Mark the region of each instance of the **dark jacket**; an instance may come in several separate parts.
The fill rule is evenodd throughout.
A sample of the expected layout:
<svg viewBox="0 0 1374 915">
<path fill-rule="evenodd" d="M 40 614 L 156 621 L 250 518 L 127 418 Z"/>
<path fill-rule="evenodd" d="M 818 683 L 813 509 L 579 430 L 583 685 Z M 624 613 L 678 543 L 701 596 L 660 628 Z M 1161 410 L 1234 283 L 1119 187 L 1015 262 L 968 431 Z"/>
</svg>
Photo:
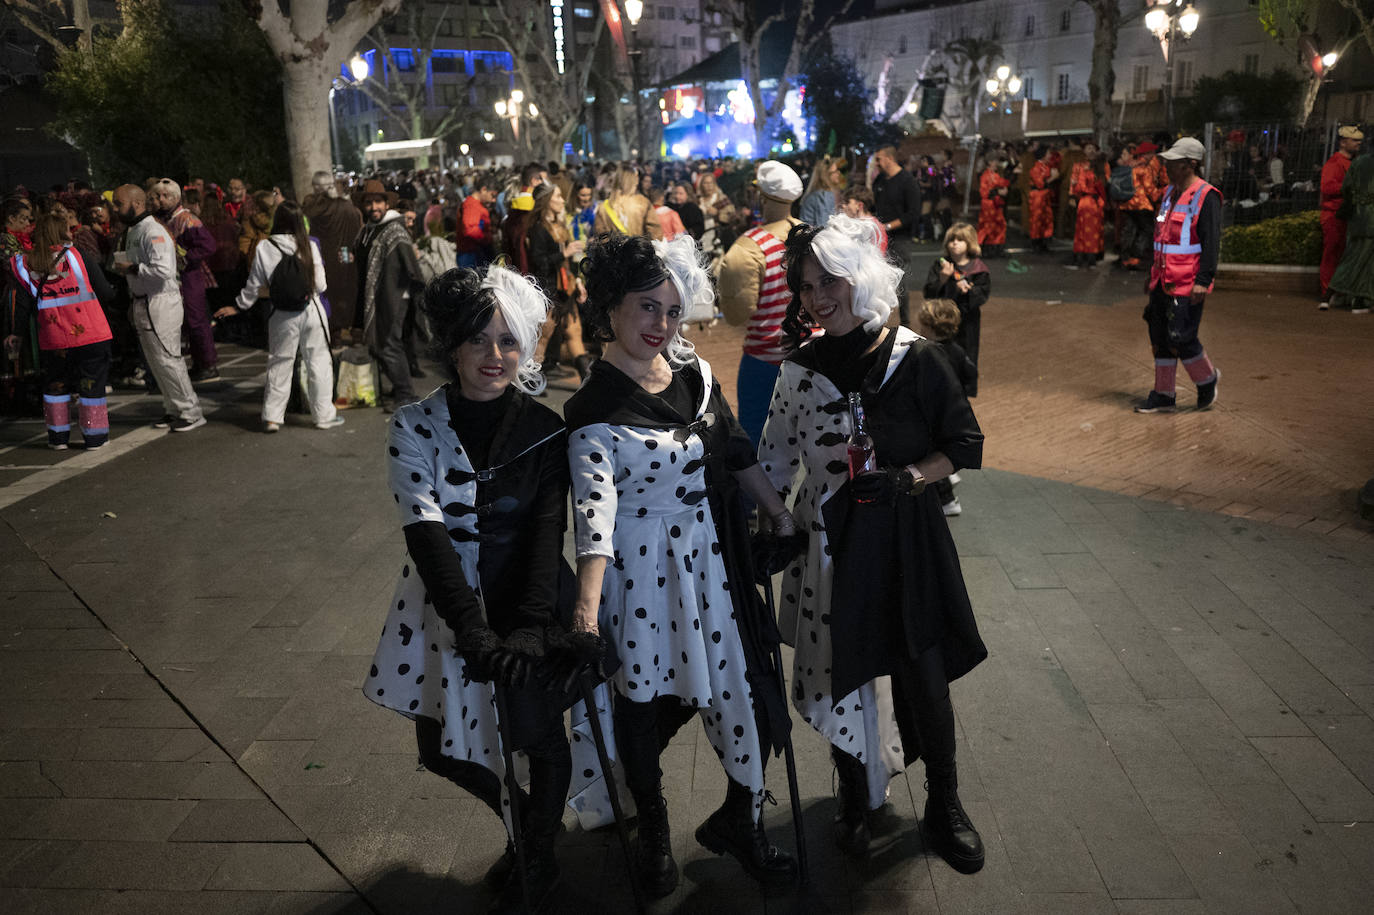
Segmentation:
<svg viewBox="0 0 1374 915">
<path fill-rule="evenodd" d="M 913 234 L 919 220 L 921 204 L 921 194 L 916 179 L 904 169 L 889 177 L 880 171 L 874 180 L 873 189 L 875 200 L 875 217 L 885 225 L 895 220 L 901 221 L 899 226 L 888 231 L 891 236 Z"/>
</svg>

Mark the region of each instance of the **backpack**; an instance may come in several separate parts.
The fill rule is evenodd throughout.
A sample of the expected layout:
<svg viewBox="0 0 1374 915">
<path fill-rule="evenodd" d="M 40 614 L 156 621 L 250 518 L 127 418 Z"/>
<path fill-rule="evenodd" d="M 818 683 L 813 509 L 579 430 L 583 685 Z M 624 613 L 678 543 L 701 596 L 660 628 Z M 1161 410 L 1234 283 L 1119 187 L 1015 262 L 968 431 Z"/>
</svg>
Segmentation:
<svg viewBox="0 0 1374 915">
<path fill-rule="evenodd" d="M 1135 188 L 1132 169 L 1124 166 L 1116 166 L 1112 171 L 1109 186 L 1109 197 L 1116 202 L 1125 202 L 1131 200 L 1135 195 Z"/>
<path fill-rule="evenodd" d="M 296 312 L 303 310 L 309 303 L 313 295 L 313 278 L 307 276 L 305 265 L 297 255 L 289 253 L 269 237 L 268 241 L 282 254 L 282 259 L 274 269 L 269 280 L 269 296 L 274 308 L 279 311 Z"/>
</svg>

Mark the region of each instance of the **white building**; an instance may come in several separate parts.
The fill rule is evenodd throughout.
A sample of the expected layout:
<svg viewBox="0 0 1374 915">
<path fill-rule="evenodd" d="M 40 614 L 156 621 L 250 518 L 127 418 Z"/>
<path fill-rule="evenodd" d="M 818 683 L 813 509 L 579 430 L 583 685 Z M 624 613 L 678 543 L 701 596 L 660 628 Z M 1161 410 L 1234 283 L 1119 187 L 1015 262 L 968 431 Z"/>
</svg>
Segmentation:
<svg viewBox="0 0 1374 915">
<path fill-rule="evenodd" d="M 986 38 L 1001 44 L 1003 60 L 1024 82 L 1016 99 L 1026 98 L 1047 106 L 1088 102 L 1095 15 L 1086 5 L 1076 0 L 934 0 L 913 3 L 900 0 L 877 0 L 875 16 L 834 26 L 830 34 L 835 48 L 853 57 L 869 86 L 876 86 L 886 63 L 891 62 L 888 78 L 893 106 L 905 95 L 931 51 L 959 38 Z M 1175 96 L 1186 96 L 1197 78 L 1234 70 L 1246 73 L 1267 73 L 1277 67 L 1296 68 L 1296 52 L 1276 43 L 1260 28 L 1257 7 L 1249 0 L 1195 0 L 1201 19 L 1193 38 L 1178 47 L 1174 75 Z M 1144 0 L 1119 0 L 1123 16 L 1114 66 L 1116 81 L 1113 102 L 1142 101 L 1158 95 L 1165 83 L 1165 62 L 1159 43 L 1143 25 Z"/>
</svg>

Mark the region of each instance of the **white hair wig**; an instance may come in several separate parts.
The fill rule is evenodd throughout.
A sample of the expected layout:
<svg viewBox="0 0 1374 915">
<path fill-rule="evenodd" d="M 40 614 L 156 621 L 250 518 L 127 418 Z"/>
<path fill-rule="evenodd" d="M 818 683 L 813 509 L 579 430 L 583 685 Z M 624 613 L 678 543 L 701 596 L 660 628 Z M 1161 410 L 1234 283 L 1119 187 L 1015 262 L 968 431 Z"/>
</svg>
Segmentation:
<svg viewBox="0 0 1374 915">
<path fill-rule="evenodd" d="M 481 287 L 492 291 L 497 305 L 519 346 L 520 362 L 517 374 L 517 385 L 529 394 L 536 395 L 545 390 L 546 382 L 539 364 L 534 357 L 543 325 L 549 314 L 549 301 L 534 282 L 508 267 L 494 265 L 489 267 Z"/>
<path fill-rule="evenodd" d="M 654 251 L 663 263 L 680 298 L 682 311 L 678 330 L 665 349 L 664 355 L 671 365 L 678 366 L 689 363 L 695 355 L 694 345 L 681 335 L 681 327 L 692 320 L 702 320 L 702 315 L 715 316 L 715 293 L 696 242 L 690 235 L 684 234 L 671 241 L 652 241 Z"/>
<path fill-rule="evenodd" d="M 178 183 L 168 178 L 163 178 L 155 182 L 151 190 L 160 194 L 166 195 L 176 202 L 180 202 L 182 198 L 182 190 Z"/>
<path fill-rule="evenodd" d="M 864 328 L 871 332 L 883 326 L 898 304 L 897 290 L 904 272 L 886 260 L 879 251 L 876 225 L 869 219 L 856 219 L 840 213 L 830 218 L 825 227 L 812 238 L 811 250 L 826 273 L 848 280 L 852 288 L 852 314 L 863 321 Z"/>
</svg>

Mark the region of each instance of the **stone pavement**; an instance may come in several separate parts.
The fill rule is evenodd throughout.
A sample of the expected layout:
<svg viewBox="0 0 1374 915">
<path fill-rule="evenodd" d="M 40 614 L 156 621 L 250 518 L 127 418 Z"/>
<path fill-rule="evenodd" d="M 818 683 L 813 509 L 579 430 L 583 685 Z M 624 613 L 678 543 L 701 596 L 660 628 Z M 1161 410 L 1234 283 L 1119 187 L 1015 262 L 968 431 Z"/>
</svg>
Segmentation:
<svg viewBox="0 0 1374 915">
<path fill-rule="evenodd" d="M 410 726 L 369 702 L 359 692 L 404 548 L 383 482 L 385 420 L 377 411 L 353 411 L 334 433 L 294 427 L 270 437 L 256 433 L 257 394 L 223 407 L 215 423 L 189 436 L 164 436 L 0 510 L 0 912 L 411 913 L 482 911 L 488 897 L 477 881 L 501 847 L 501 826 L 478 803 L 417 766 Z M 863 865 L 844 861 L 828 842 L 832 775 L 822 740 L 797 721 L 796 737 L 812 876 L 802 892 L 764 900 L 738 868 L 697 848 L 690 834 L 723 793 L 721 771 L 699 728 L 687 726 L 665 755 L 666 783 L 683 886 L 653 911 L 1175 913 L 1366 912 L 1374 879 L 1374 544 L 998 470 L 964 474 L 964 516 L 951 520 L 990 659 L 952 687 L 960 725 L 961 792 L 989 847 L 986 870 L 962 877 L 928 854 L 914 829 L 924 798 L 920 764 L 894 783 L 878 851 Z M 561 844 L 564 912 L 629 911 L 628 893 L 613 833 L 582 834 L 571 819 Z M 782 765 L 774 761 L 768 825 L 778 843 L 793 848 Z"/>
</svg>

